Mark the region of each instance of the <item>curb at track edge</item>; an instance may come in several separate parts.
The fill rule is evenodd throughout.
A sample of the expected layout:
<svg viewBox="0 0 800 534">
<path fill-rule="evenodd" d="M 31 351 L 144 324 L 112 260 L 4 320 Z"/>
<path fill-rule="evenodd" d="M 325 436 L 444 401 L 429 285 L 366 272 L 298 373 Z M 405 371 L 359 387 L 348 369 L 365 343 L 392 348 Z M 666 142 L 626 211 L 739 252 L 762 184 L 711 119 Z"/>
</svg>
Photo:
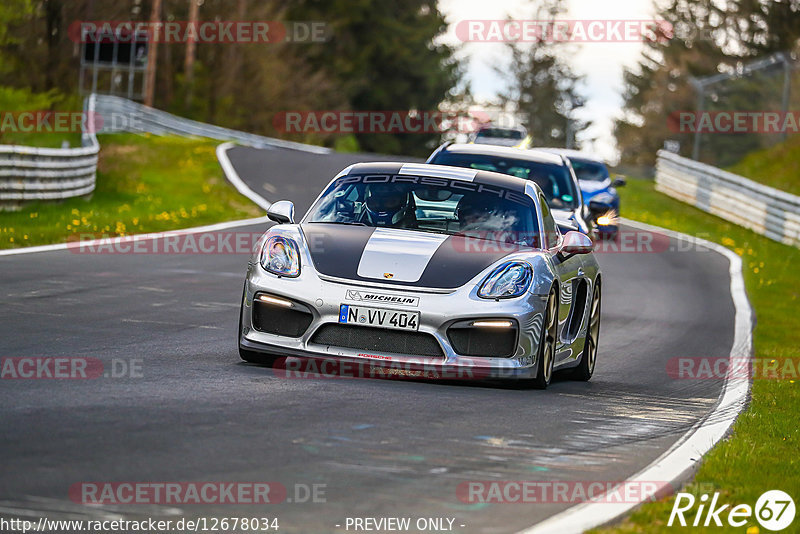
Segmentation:
<svg viewBox="0 0 800 534">
<path fill-rule="evenodd" d="M 656 480 L 668 482 L 674 487 L 683 483 L 691 477 L 698 467 L 703 456 L 728 434 L 737 417 L 748 405 L 751 381 L 732 381 L 727 377 L 714 408 L 699 421 L 662 455 L 637 473 L 627 479 L 623 483 L 652 481 Z M 752 359 L 753 353 L 752 333 L 754 324 L 753 310 L 747 297 L 742 271 L 742 259 L 732 251 L 718 244 L 679 232 L 622 218 L 621 222 L 632 227 L 657 232 L 673 238 L 692 242 L 722 255 L 729 260 L 730 290 L 735 310 L 734 321 L 734 339 L 729 359 Z M 614 522 L 650 499 L 654 494 L 643 494 L 638 502 L 624 503 L 610 503 L 602 501 L 602 496 L 574 506 L 526 529 L 517 534 L 561 534 L 578 533 Z"/>
</svg>

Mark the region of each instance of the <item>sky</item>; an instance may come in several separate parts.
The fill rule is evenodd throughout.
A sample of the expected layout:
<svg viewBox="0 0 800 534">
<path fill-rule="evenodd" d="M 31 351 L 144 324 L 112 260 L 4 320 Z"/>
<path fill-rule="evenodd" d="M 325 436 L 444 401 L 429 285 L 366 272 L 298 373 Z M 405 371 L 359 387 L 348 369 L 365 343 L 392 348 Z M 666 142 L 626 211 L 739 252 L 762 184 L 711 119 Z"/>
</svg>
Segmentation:
<svg viewBox="0 0 800 534">
<path fill-rule="evenodd" d="M 585 149 L 614 162 L 618 156 L 613 136 L 613 120 L 621 114 L 624 67 L 636 65 L 644 45 L 638 42 L 607 42 L 603 43 L 572 43 L 565 45 L 563 57 L 576 73 L 586 77 L 581 91 L 585 97 L 585 106 L 575 112 L 576 117 L 594 122 L 592 126 L 578 136 Z M 443 38 L 444 42 L 459 46 L 458 56 L 466 62 L 466 75 L 471 84 L 472 92 L 478 100 L 493 100 L 507 83 L 492 67 L 506 65 L 509 59 L 502 43 L 462 42 L 455 33 L 456 24 L 463 20 L 502 20 L 509 16 L 520 21 L 534 18 L 536 2 L 527 0 L 439 0 L 439 6 L 449 25 L 449 31 Z M 656 10 L 652 0 L 563 0 L 566 12 L 558 18 L 570 20 L 648 20 L 654 18 Z"/>
</svg>

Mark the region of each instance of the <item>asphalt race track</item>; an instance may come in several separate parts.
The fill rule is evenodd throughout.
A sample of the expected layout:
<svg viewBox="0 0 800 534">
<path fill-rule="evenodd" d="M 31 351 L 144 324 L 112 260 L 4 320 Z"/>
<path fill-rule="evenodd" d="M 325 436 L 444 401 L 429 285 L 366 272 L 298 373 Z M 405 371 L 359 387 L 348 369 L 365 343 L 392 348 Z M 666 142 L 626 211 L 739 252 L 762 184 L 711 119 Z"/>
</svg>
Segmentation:
<svg viewBox="0 0 800 534">
<path fill-rule="evenodd" d="M 595 481 L 624 479 L 654 460 L 715 405 L 722 383 L 718 380 L 674 380 L 666 374 L 667 361 L 678 356 L 728 357 L 733 339 L 734 309 L 729 290 L 728 261 L 717 253 L 701 250 L 598 254 L 604 273 L 603 317 L 597 372 L 588 384 L 558 378 L 546 392 L 494 384 L 446 383 L 398 380 L 311 380 L 279 378 L 269 369 L 240 362 L 236 346 L 236 325 L 247 256 L 243 254 L 79 254 L 65 250 L 0 257 L 0 357 L 78 356 L 140 364 L 141 376 L 84 380 L 0 380 L 0 456 L 0 517 L 155 517 L 240 516 L 278 517 L 282 532 L 343 532 L 347 517 L 453 517 L 455 532 L 505 533 L 518 531 L 570 506 L 566 503 L 506 504 L 464 503 L 456 496 L 459 483 L 478 480 Z M 324 502 L 288 502 L 270 505 L 109 505 L 88 507 L 69 500 L 69 487 L 83 481 L 273 481 L 282 483 L 295 501 L 295 485 L 325 484 Z M 313 155 L 290 151 L 235 148 L 228 153 L 241 178 L 268 200 L 292 199 L 301 215 L 334 173 L 353 161 L 372 158 L 349 154 Z M 227 231 L 262 232 L 267 224 Z"/>
</svg>

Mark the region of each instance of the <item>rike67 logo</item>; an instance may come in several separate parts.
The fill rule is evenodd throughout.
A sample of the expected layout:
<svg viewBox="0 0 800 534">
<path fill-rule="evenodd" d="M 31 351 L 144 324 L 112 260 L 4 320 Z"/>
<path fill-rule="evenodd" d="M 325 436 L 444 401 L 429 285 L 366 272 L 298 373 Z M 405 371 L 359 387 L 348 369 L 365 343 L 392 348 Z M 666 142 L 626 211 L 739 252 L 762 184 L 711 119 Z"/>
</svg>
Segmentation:
<svg viewBox="0 0 800 534">
<path fill-rule="evenodd" d="M 717 526 L 744 527 L 755 515 L 755 520 L 766 530 L 777 532 L 785 529 L 791 525 L 795 517 L 796 511 L 795 504 L 791 496 L 781 490 L 769 490 L 760 496 L 753 507 L 747 504 L 740 504 L 733 506 L 719 503 L 719 492 L 715 492 L 709 500 L 708 494 L 703 494 L 697 499 L 693 494 L 681 492 L 677 494 L 667 525 L 668 527 L 676 526 L 709 527 Z"/>
</svg>

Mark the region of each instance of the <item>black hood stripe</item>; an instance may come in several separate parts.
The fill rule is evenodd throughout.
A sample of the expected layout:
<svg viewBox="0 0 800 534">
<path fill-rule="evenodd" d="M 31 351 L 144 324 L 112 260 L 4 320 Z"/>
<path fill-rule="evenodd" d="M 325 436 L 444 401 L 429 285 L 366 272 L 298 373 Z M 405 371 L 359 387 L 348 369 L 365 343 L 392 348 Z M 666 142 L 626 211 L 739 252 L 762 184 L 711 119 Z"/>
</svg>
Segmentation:
<svg viewBox="0 0 800 534">
<path fill-rule="evenodd" d="M 399 286 L 450 289 L 461 287 L 489 266 L 506 256 L 520 250 L 516 246 L 461 236 L 450 236 L 438 248 L 431 258 L 418 282 L 401 282 L 388 279 L 379 282 Z M 376 279 L 360 277 L 357 272 L 365 247 L 376 228 L 370 227 L 316 223 L 307 223 L 302 226 L 316 270 L 323 275 L 357 281 L 375 283 Z M 398 249 L 397 254 L 402 255 L 403 251 Z"/>
</svg>

